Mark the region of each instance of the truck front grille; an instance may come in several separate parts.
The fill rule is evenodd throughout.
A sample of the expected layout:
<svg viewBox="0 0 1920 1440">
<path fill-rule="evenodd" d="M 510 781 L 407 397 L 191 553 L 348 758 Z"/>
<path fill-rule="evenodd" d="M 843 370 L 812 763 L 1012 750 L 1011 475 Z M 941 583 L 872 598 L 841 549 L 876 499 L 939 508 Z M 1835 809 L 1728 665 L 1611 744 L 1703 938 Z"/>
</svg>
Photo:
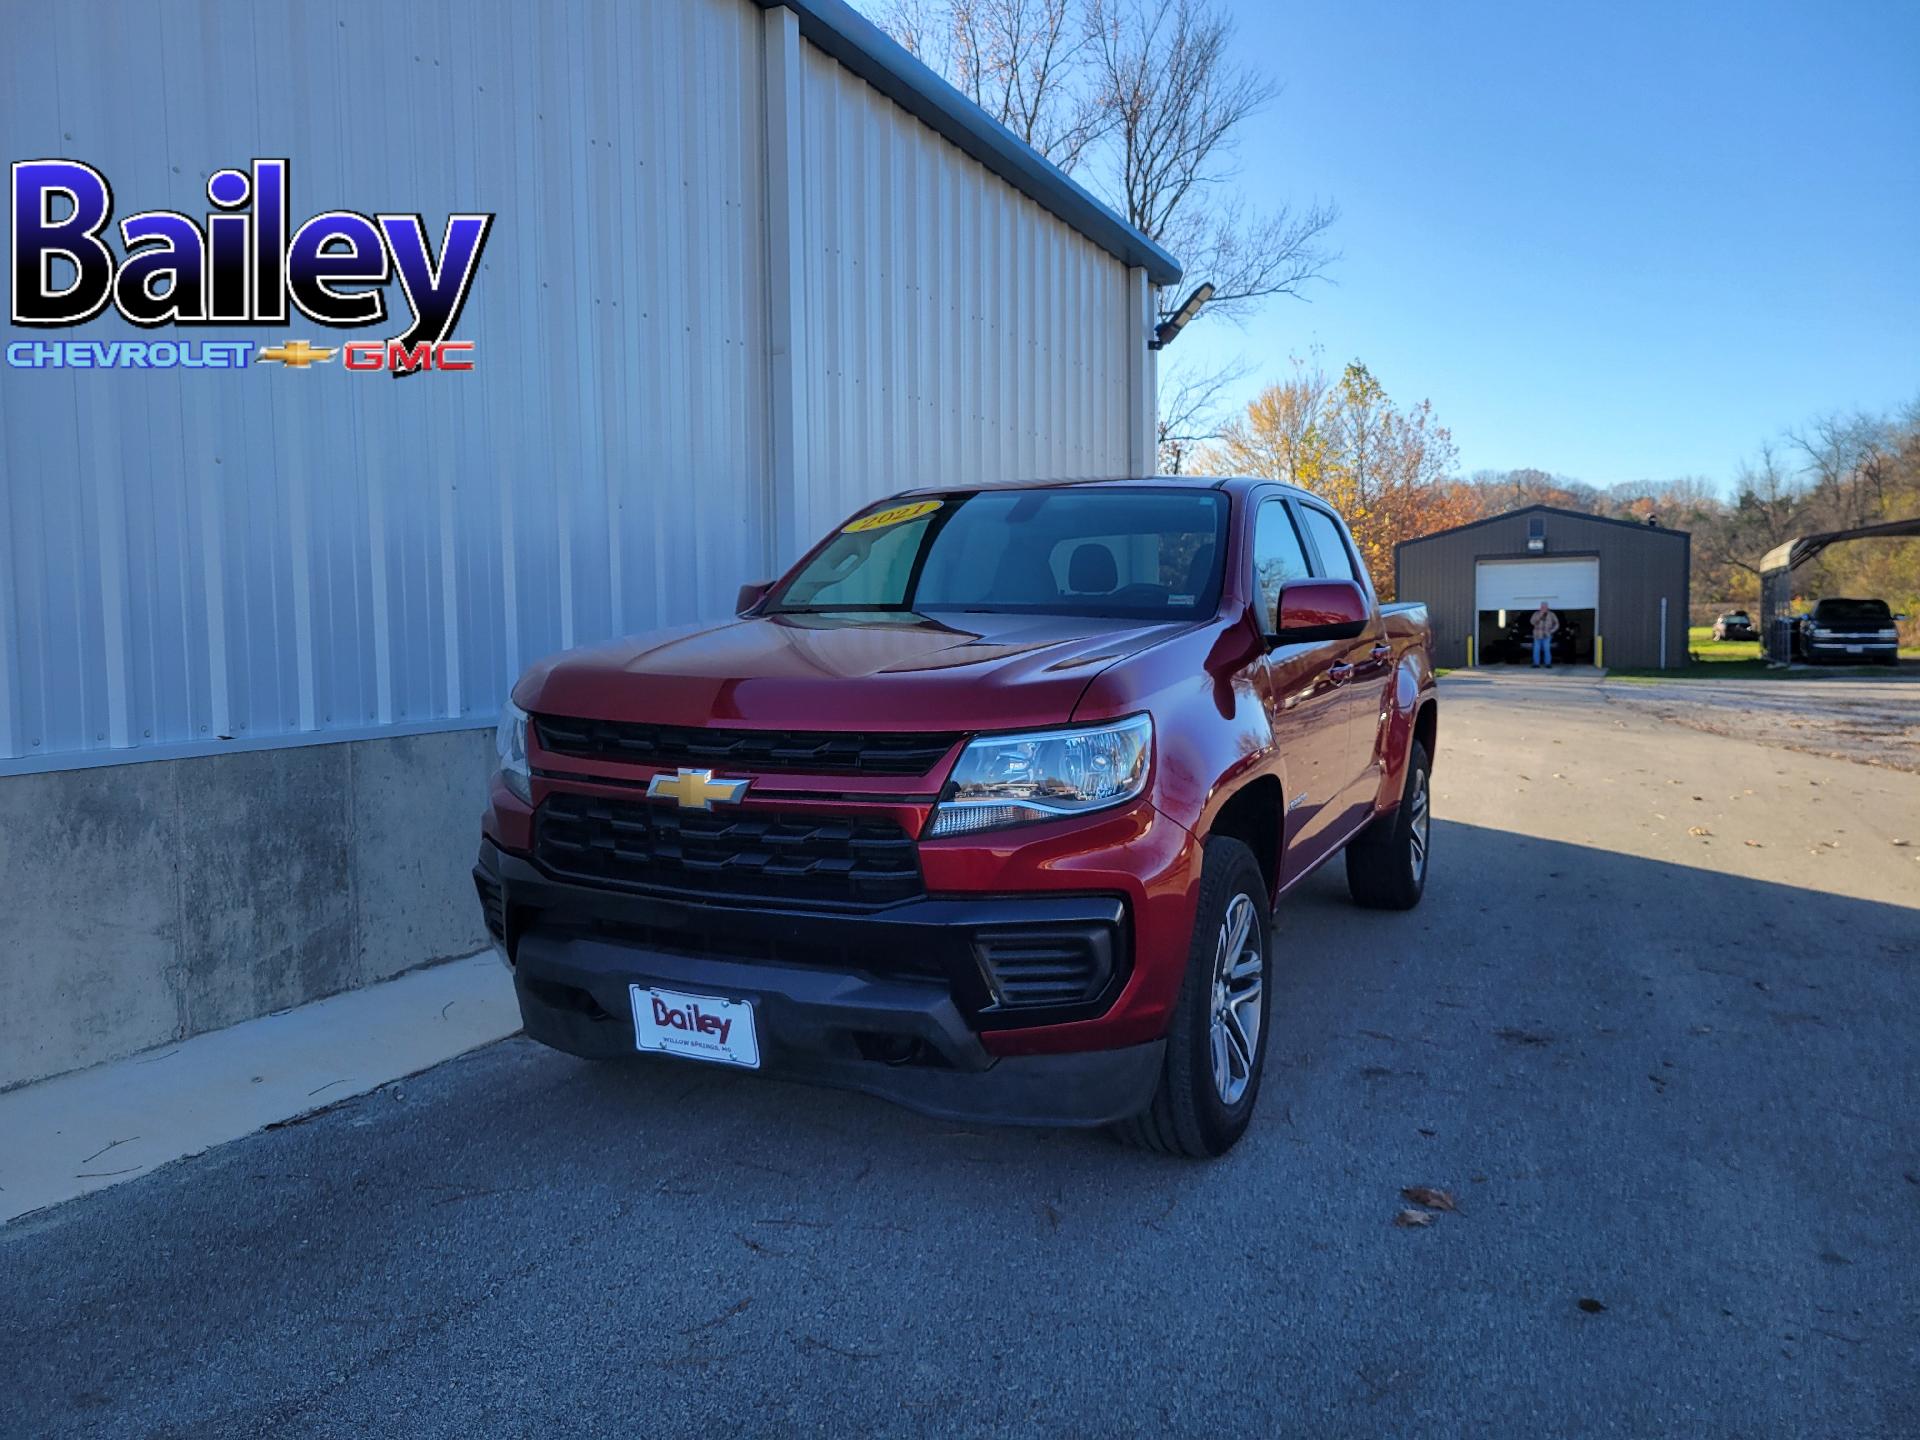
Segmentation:
<svg viewBox="0 0 1920 1440">
<path fill-rule="evenodd" d="M 562 792 L 547 796 L 535 816 L 534 857 L 540 866 L 555 876 L 616 888 L 749 902 L 798 901 L 871 908 L 924 894 L 915 842 L 892 821 L 755 810 L 703 811 Z"/>
<path fill-rule="evenodd" d="M 781 772 L 891 776 L 924 776 L 958 742 L 958 734 L 710 729 L 540 715 L 534 719 L 541 745 L 550 752 L 576 759 L 669 767 L 687 766 Z"/>
</svg>

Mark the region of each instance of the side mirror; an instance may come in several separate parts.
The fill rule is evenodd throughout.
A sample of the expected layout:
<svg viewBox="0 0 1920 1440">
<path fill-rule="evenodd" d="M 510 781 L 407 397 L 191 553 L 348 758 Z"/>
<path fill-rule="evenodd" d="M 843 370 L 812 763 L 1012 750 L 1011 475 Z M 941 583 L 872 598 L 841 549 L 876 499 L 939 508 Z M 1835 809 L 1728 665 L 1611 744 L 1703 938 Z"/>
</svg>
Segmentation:
<svg viewBox="0 0 1920 1440">
<path fill-rule="evenodd" d="M 1352 639 L 1362 634 L 1371 616 L 1366 596 L 1357 583 L 1347 579 L 1296 580 L 1283 585 L 1276 603 L 1273 630 L 1275 644 Z"/>
<path fill-rule="evenodd" d="M 736 615 L 744 615 L 759 605 L 766 597 L 773 585 L 773 581 L 759 581 L 742 584 L 739 588 L 736 601 Z"/>
</svg>

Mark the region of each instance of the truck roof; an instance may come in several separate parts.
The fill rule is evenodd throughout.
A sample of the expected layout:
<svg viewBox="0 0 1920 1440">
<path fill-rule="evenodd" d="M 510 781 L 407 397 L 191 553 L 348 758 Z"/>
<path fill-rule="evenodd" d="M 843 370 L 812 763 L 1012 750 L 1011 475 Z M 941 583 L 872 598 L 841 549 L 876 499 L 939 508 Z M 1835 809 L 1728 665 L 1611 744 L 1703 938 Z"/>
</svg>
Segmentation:
<svg viewBox="0 0 1920 1440">
<path fill-rule="evenodd" d="M 1165 475 L 1161 476 L 1129 476 L 1007 480 L 916 487 L 898 493 L 904 495 L 950 494 L 1021 489 L 1045 489 L 1087 487 L 1216 489 L 1236 494 L 1258 486 L 1272 486 L 1305 498 L 1310 492 L 1288 483 L 1255 476 L 1221 476 Z"/>
</svg>

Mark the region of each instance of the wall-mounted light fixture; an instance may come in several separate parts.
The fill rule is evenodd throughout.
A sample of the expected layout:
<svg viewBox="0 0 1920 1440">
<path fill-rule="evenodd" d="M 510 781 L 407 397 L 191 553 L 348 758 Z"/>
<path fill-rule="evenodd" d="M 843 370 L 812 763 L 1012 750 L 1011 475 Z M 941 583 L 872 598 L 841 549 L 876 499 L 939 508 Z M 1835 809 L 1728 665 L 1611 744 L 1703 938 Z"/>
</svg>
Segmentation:
<svg viewBox="0 0 1920 1440">
<path fill-rule="evenodd" d="M 1215 286 L 1209 281 L 1195 288 L 1175 313 L 1156 327 L 1153 338 L 1149 343 L 1149 350 L 1159 350 L 1165 348 L 1198 314 L 1203 306 L 1214 294 Z"/>
</svg>

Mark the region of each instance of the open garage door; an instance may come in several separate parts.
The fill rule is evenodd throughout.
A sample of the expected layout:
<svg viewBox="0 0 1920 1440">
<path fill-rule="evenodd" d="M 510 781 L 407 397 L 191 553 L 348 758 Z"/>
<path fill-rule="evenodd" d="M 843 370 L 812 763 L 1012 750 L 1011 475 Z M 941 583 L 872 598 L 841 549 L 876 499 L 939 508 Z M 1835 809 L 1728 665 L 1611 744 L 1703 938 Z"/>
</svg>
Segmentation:
<svg viewBox="0 0 1920 1440">
<path fill-rule="evenodd" d="M 1599 565 L 1597 557 L 1476 561 L 1477 654 L 1482 663 L 1525 663 L 1530 657 L 1530 615 L 1544 599 L 1562 623 L 1554 644 L 1554 663 L 1593 663 Z"/>
<path fill-rule="evenodd" d="M 1553 610 L 1597 610 L 1598 560 L 1594 557 L 1543 560 L 1483 561 L 1476 564 L 1476 610 L 1532 610 L 1544 599 Z"/>
</svg>

